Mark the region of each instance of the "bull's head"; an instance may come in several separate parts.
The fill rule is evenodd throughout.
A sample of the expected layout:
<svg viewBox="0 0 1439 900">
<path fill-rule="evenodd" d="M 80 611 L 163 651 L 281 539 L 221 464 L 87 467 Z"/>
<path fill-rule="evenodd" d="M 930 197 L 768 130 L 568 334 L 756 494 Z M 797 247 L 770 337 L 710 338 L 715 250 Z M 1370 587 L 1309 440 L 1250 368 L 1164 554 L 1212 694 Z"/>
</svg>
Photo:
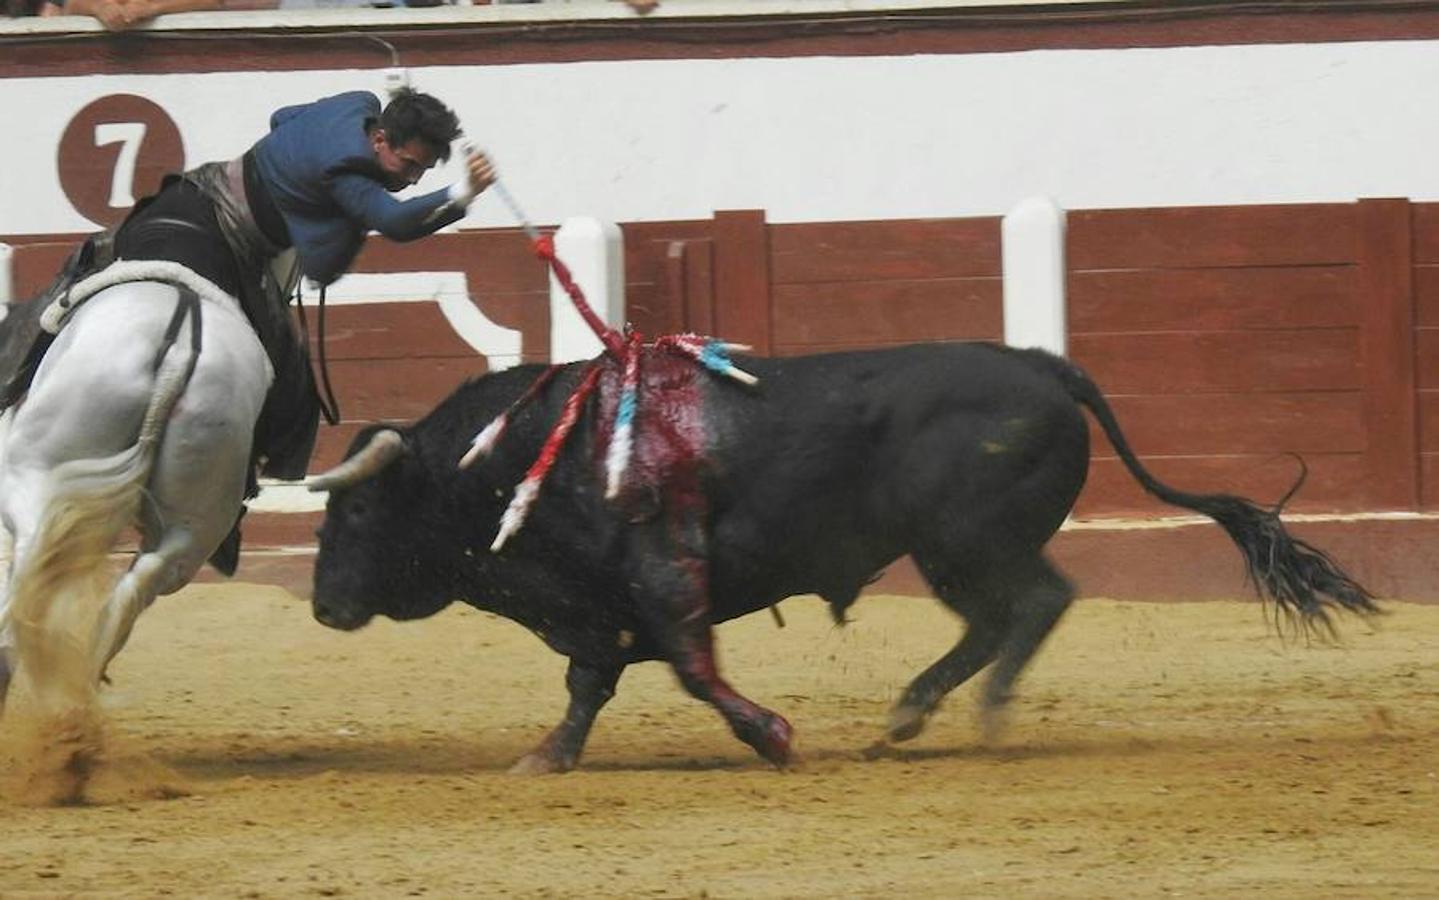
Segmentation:
<svg viewBox="0 0 1439 900">
<path fill-rule="evenodd" d="M 323 522 L 319 530 L 312 605 L 315 618 L 325 626 L 345 630 L 361 628 L 377 614 L 396 619 L 414 619 L 431 615 L 448 604 L 450 596 L 433 558 L 447 529 L 434 520 L 434 481 L 406 435 L 394 428 L 371 428 L 358 434 L 346 459 L 333 469 L 307 480 L 309 489 L 330 491 Z"/>
</svg>

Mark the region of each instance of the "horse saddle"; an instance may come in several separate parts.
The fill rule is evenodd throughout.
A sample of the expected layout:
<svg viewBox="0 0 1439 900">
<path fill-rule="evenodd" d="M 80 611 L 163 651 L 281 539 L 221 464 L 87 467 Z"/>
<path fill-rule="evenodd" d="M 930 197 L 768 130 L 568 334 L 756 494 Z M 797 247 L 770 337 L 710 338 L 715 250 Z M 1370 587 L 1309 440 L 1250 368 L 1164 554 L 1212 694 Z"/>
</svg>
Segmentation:
<svg viewBox="0 0 1439 900">
<path fill-rule="evenodd" d="M 10 407 L 26 392 L 36 367 L 53 337 L 41 327 L 40 318 L 51 300 L 47 293 L 30 300 L 9 305 L 5 319 L 0 322 L 0 410 Z"/>
<path fill-rule="evenodd" d="M 28 389 L 36 369 L 55 334 L 45 326 L 46 311 L 55 303 L 61 301 L 74 283 L 90 273 L 106 266 L 113 261 L 113 232 L 105 231 L 90 237 L 69 257 L 54 281 L 45 291 L 30 300 L 8 305 L 5 317 L 0 322 L 0 410 L 7 409 L 19 400 Z"/>
</svg>

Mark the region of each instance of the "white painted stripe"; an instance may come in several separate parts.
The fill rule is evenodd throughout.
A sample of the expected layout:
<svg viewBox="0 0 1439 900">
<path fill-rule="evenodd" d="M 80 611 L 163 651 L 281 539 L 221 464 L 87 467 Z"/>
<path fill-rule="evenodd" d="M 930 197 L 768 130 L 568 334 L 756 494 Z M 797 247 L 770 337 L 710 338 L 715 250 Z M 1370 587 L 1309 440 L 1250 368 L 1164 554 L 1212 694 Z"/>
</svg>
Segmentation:
<svg viewBox="0 0 1439 900">
<path fill-rule="evenodd" d="M 260 479 L 261 491 L 258 497 L 247 504 L 251 512 L 287 514 L 298 514 L 323 510 L 329 492 L 311 492 L 300 482 L 283 482 L 270 479 Z"/>
<path fill-rule="evenodd" d="M 1157 530 L 1214 525 L 1213 520 L 1201 515 L 1181 516 L 1140 519 L 1109 519 L 1069 520 L 1061 527 L 1061 531 L 1106 531 Z M 1280 518 L 1287 524 L 1304 523 L 1387 521 L 1439 521 L 1439 513 L 1428 513 L 1397 511 L 1380 512 L 1291 514 L 1285 514 Z"/>
</svg>

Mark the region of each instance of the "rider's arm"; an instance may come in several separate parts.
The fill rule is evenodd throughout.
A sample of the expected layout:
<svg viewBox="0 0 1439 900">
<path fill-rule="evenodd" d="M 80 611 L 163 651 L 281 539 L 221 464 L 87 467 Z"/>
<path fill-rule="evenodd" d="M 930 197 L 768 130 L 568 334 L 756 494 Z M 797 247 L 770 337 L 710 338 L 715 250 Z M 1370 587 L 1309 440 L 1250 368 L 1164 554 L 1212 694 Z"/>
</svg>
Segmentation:
<svg viewBox="0 0 1439 900">
<path fill-rule="evenodd" d="M 396 241 L 409 241 L 429 234 L 462 218 L 467 204 L 455 200 L 446 188 L 405 200 L 396 199 L 377 180 L 355 173 L 341 173 L 331 176 L 331 194 L 349 218 Z"/>
</svg>

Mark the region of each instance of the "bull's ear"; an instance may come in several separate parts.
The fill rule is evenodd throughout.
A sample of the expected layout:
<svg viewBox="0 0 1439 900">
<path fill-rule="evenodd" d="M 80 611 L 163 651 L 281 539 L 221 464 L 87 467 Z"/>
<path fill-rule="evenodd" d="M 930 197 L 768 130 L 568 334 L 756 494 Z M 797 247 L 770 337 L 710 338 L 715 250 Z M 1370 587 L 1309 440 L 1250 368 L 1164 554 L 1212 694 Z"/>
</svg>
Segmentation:
<svg viewBox="0 0 1439 900">
<path fill-rule="evenodd" d="M 366 444 L 345 460 L 328 471 L 311 476 L 305 483 L 311 492 L 330 491 L 354 485 L 375 475 L 407 452 L 407 446 L 404 436 L 394 428 L 383 428 L 374 432 Z"/>
</svg>

